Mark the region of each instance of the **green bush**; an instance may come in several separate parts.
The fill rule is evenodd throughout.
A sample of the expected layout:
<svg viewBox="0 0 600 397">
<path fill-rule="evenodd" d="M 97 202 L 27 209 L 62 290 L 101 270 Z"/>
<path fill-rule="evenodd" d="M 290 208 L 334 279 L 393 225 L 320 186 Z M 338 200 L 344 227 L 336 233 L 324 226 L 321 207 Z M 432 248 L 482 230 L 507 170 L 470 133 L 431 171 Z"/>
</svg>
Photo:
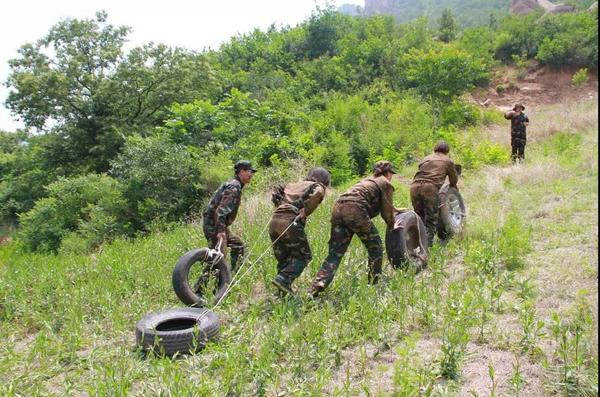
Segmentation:
<svg viewBox="0 0 600 397">
<path fill-rule="evenodd" d="M 587 83 L 589 79 L 588 74 L 588 69 L 586 68 L 581 68 L 572 76 L 571 83 L 573 87 L 579 87 Z"/>
<path fill-rule="evenodd" d="M 518 214 L 511 212 L 508 215 L 500 231 L 498 241 L 500 258 L 508 270 L 513 270 L 521 268 L 525 265 L 525 255 L 531 251 L 532 230 L 530 226 L 526 226 Z"/>
<path fill-rule="evenodd" d="M 126 216 L 127 204 L 123 196 L 122 187 L 119 182 L 107 175 L 89 174 L 72 178 L 63 178 L 51 184 L 48 188 L 48 197 L 38 200 L 32 210 L 22 215 L 20 219 L 21 225 L 19 236 L 26 249 L 33 251 L 47 251 L 56 252 L 59 248 L 64 237 L 73 232 L 81 237 L 90 249 L 113 236 L 125 234 L 131 231 L 125 220 Z"/>
<path fill-rule="evenodd" d="M 155 136 L 147 138 L 135 137 L 128 138 L 123 151 L 112 164 L 111 173 L 124 185 L 124 194 L 130 208 L 131 222 L 137 230 L 144 230 L 153 222 L 157 221 L 172 222 L 180 221 L 186 216 L 199 212 L 204 198 L 208 192 L 209 186 L 214 186 L 217 182 L 209 180 L 207 171 L 213 164 L 209 163 L 210 158 L 204 159 L 202 151 L 172 143 L 166 136 Z"/>
<path fill-rule="evenodd" d="M 482 60 L 460 50 L 447 46 L 443 46 L 434 50 L 425 51 L 413 49 L 401 58 L 405 69 L 405 88 L 413 88 L 425 98 L 449 101 L 477 85 L 487 83 L 489 79 L 489 71 Z"/>
</svg>

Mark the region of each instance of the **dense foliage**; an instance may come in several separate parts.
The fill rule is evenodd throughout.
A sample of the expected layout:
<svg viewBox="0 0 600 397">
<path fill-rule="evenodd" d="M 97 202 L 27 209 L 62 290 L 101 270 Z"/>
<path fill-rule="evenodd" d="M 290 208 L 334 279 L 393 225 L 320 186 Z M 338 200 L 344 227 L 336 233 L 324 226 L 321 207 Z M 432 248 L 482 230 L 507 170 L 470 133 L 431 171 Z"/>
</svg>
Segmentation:
<svg viewBox="0 0 600 397">
<path fill-rule="evenodd" d="M 258 31 L 234 37 L 217 50 L 198 53 L 151 43 L 125 52 L 123 46 L 130 29 L 110 25 L 102 12 L 89 20 L 68 19 L 58 22 L 42 40 L 22 47 L 18 58 L 10 61 L 8 108 L 23 119 L 30 132 L 0 133 L 0 224 L 23 224 L 21 232 L 27 248 L 56 251 L 66 241 L 81 240 L 92 247 L 114 234 L 129 235 L 197 215 L 208 193 L 230 174 L 232 161 L 246 157 L 264 169 L 288 170 L 297 163 L 325 165 L 332 173 L 334 185 L 365 174 L 373 162 L 384 157 L 401 166 L 410 164 L 431 150 L 432 144 L 442 136 L 453 144 L 453 156 L 467 168 L 508 160 L 504 150 L 487 142 L 463 139 L 471 127 L 498 117 L 469 104 L 460 96 L 476 86 L 488 84 L 493 64 L 513 61 L 513 56 L 535 58 L 550 65 L 576 64 L 597 71 L 597 16 L 589 12 L 552 16 L 507 17 L 485 26 L 459 31 L 452 19 L 461 15 L 458 7 L 439 21 L 441 32 L 431 28 L 426 18 L 398 25 L 392 17 L 351 17 L 327 10 L 318 10 L 300 26 Z M 113 193 L 104 198 L 91 193 L 104 189 Z M 273 183 L 267 171 L 257 183 Z M 100 190 L 82 189 L 87 184 Z"/>
</svg>

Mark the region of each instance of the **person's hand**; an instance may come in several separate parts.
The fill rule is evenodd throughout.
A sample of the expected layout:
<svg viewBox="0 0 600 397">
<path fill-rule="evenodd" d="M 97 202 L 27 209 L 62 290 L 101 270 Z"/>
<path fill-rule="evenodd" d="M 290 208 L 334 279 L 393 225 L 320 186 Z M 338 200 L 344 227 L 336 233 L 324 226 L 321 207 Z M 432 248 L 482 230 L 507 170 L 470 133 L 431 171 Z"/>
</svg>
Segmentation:
<svg viewBox="0 0 600 397">
<path fill-rule="evenodd" d="M 305 208 L 301 208 L 298 213 L 298 215 L 300 218 L 301 219 L 306 219 L 306 215 Z"/>
<path fill-rule="evenodd" d="M 226 243 L 227 239 L 226 233 L 224 232 L 219 232 L 221 233 L 217 233 L 216 238 L 217 236 L 217 243 L 220 239 L 222 243 Z"/>
</svg>

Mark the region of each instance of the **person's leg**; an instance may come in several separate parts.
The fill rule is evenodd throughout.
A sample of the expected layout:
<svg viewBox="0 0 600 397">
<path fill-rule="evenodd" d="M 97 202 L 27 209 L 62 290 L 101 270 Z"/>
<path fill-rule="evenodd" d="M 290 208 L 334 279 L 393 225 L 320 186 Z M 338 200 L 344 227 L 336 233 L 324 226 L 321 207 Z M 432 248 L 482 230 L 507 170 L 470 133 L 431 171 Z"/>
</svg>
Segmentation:
<svg viewBox="0 0 600 397">
<path fill-rule="evenodd" d="M 245 246 L 242 240 L 237 236 L 233 234 L 228 231 L 227 234 L 227 245 L 231 250 L 231 269 L 235 271 L 242 262 L 244 258 L 245 250 Z"/>
<path fill-rule="evenodd" d="M 513 138 L 511 141 L 511 158 L 513 163 L 516 163 L 518 159 L 518 152 L 519 150 L 518 145 L 519 147 L 517 140 Z"/>
<path fill-rule="evenodd" d="M 526 142 L 523 140 L 522 140 L 519 145 L 518 152 L 518 157 L 520 161 L 524 161 L 525 157 L 524 152 L 525 154 L 525 148 Z"/>
<path fill-rule="evenodd" d="M 333 279 L 343 256 L 345 253 L 351 241 L 353 234 L 344 224 L 332 224 L 331 233 L 329 243 L 329 252 L 327 257 L 323 262 L 320 269 L 312 283 L 311 290 L 312 295 L 315 296 L 329 285 Z"/>
<path fill-rule="evenodd" d="M 306 265 L 312 260 L 312 254 L 308 240 L 305 232 L 303 223 L 298 222 L 297 226 L 290 228 L 288 237 L 285 242 L 287 252 L 289 253 L 290 258 L 285 267 L 279 270 L 279 274 L 291 284 L 294 280 L 300 276 Z"/>
<path fill-rule="evenodd" d="M 435 185 L 432 184 L 427 186 L 423 194 L 423 203 L 424 215 L 423 220 L 426 227 L 429 248 L 433 245 L 434 238 L 437 231 L 437 226 L 439 210 L 439 191 Z"/>
<path fill-rule="evenodd" d="M 369 268 L 368 279 L 370 283 L 375 284 L 377 283 L 382 270 L 383 254 L 383 244 L 378 231 L 372 221 L 368 221 L 371 224 L 356 233 L 367 250 L 369 261 Z"/>
<path fill-rule="evenodd" d="M 411 186 L 410 194 L 411 198 L 411 202 L 414 210 L 423 220 L 425 213 L 423 203 L 423 198 L 421 194 L 420 195 L 420 190 L 421 184 L 416 184 Z"/>
</svg>

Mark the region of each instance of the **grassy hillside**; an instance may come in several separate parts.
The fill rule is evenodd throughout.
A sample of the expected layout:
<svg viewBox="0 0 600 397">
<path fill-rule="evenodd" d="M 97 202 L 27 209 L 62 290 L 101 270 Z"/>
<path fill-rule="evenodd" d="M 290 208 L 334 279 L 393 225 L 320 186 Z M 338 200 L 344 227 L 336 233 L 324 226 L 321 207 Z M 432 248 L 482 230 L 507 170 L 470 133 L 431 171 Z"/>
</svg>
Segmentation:
<svg viewBox="0 0 600 397">
<path fill-rule="evenodd" d="M 204 243 L 199 225 L 189 225 L 131 242 L 117 241 L 86 257 L 66 252 L 56 256 L 20 253 L 14 245 L 0 247 L 0 395 L 292 395 L 502 395 L 597 395 L 597 227 L 598 203 L 597 100 L 530 111 L 530 138 L 526 164 L 506 167 L 489 167 L 465 176 L 459 183 L 470 212 L 466 234 L 446 247 L 434 247 L 429 269 L 416 277 L 386 268 L 382 283 L 374 288 L 366 284 L 366 253 L 358 241 L 353 242 L 331 287 L 316 301 L 307 300 L 304 293 L 326 252 L 331 204 L 338 192 L 333 191 L 310 219 L 308 229 L 315 259 L 297 282 L 300 297 L 281 300 L 274 296 L 269 283 L 276 270 L 263 229 L 272 209 L 266 196 L 246 195 L 236 228 L 252 248 L 246 276 L 217 310 L 222 320 L 222 335 L 201 353 L 184 359 L 143 358 L 134 348 L 134 323 L 148 312 L 180 306 L 170 286 L 171 271 L 179 255 Z M 396 205 L 409 206 L 407 181 L 414 170 L 406 169 L 396 183 Z M 506 145 L 508 125 L 502 124 L 481 132 L 471 139 L 490 138 Z"/>
<path fill-rule="evenodd" d="M 400 22 L 406 22 L 422 16 L 428 17 L 431 21 L 435 21 L 442 13 L 443 9 L 450 9 L 453 13 L 460 24 L 464 26 L 485 25 L 488 23 L 491 12 L 497 15 L 508 13 L 510 4 L 510 0 L 394 0 L 393 7 L 390 12 Z"/>
</svg>

